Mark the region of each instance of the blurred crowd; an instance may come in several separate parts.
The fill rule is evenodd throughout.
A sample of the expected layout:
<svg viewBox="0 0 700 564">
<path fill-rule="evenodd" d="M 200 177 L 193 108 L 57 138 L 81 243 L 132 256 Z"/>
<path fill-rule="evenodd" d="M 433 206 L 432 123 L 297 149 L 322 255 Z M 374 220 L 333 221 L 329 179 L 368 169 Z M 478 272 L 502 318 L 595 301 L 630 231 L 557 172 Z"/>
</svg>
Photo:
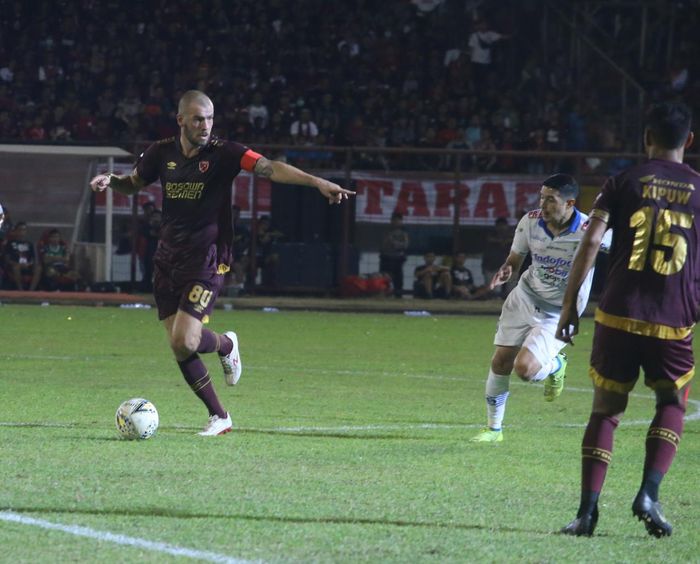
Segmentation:
<svg viewBox="0 0 700 564">
<path fill-rule="evenodd" d="M 496 149 L 637 151 L 620 129 L 621 91 L 619 76 L 603 58 L 590 54 L 578 61 L 570 56 L 574 32 L 553 14 L 544 23 L 541 0 L 336 0 L 330 10 L 328 0 L 251 0 L 194 2 L 185 0 L 143 0 L 134 4 L 93 0 L 37 0 L 33 2 L 6 2 L 0 17 L 0 141 L 128 144 L 170 136 L 176 132 L 175 102 L 183 91 L 195 87 L 208 93 L 216 103 L 215 133 L 253 145 L 265 144 Z M 606 52 L 645 87 L 648 101 L 669 95 L 686 97 L 692 106 L 700 97 L 699 48 L 693 34 L 700 20 L 698 0 L 679 1 L 674 30 L 648 26 L 649 45 L 640 68 L 632 48 L 640 29 L 620 10 L 601 11 L 596 25 L 613 38 Z M 510 172 L 520 165 L 511 158 L 484 156 L 469 161 L 473 170 Z M 431 157 L 392 162 L 392 166 L 421 169 L 451 168 L 450 158 Z M 364 154 L 362 166 L 386 168 L 390 165 L 372 152 Z M 673 57 L 667 56 L 665 33 L 673 34 Z M 529 172 L 543 172 L 536 162 Z"/>
</svg>

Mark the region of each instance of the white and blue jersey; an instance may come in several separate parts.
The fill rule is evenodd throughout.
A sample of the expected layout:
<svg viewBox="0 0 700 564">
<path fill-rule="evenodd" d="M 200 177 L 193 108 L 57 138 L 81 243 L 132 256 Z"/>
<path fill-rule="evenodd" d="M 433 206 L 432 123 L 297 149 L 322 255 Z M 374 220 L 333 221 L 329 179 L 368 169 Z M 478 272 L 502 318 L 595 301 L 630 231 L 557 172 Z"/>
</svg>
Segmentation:
<svg viewBox="0 0 700 564">
<path fill-rule="evenodd" d="M 539 209 L 527 213 L 518 224 L 510 251 L 524 256 L 531 253 L 532 263 L 520 279 L 517 288 L 530 298 L 536 307 L 549 312 L 560 312 L 568 278 L 575 253 L 587 226 L 588 216 L 575 208 L 569 227 L 557 235 L 549 231 Z M 577 308 L 580 314 L 584 310 L 588 300 L 593 278 L 592 268 L 581 287 L 577 301 Z M 607 251 L 611 240 L 611 232 L 607 232 L 600 249 Z"/>
</svg>

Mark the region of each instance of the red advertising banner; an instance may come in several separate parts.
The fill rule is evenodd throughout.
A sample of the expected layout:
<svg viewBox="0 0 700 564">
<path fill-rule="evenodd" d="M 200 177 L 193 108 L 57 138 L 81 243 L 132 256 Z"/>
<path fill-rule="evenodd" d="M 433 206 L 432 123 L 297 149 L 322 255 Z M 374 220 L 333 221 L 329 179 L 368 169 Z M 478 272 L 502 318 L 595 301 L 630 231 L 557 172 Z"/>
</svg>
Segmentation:
<svg viewBox="0 0 700 564">
<path fill-rule="evenodd" d="M 541 183 L 528 179 L 480 178 L 458 182 L 450 181 L 420 180 L 404 178 L 383 178 L 354 174 L 356 195 L 356 222 L 388 223 L 394 211 L 404 214 L 404 224 L 453 224 L 456 201 L 459 208 L 459 223 L 463 225 L 491 225 L 496 218 L 505 217 L 515 223 L 525 212 L 538 207 Z"/>
</svg>

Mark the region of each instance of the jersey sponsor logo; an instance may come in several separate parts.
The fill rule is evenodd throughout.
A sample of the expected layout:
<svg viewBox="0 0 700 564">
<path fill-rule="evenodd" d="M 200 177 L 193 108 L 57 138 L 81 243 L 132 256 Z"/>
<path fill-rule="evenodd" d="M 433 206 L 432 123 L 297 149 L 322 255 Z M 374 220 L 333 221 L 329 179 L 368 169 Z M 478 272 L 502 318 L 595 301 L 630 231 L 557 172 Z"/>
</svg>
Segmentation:
<svg viewBox="0 0 700 564">
<path fill-rule="evenodd" d="M 533 261 L 549 266 L 554 267 L 564 267 L 569 268 L 572 263 L 572 259 L 547 255 L 542 255 L 533 251 L 532 255 Z"/>
<path fill-rule="evenodd" d="M 641 183 L 642 189 L 642 198 L 658 200 L 664 199 L 670 203 L 676 202 L 682 205 L 686 205 L 695 189 L 694 185 L 690 183 L 663 178 L 658 178 L 654 174 L 641 177 L 637 180 Z"/>
<path fill-rule="evenodd" d="M 210 163 L 209 161 L 200 161 L 199 164 L 199 170 L 201 173 L 205 173 L 208 170 Z"/>
<path fill-rule="evenodd" d="M 165 182 L 164 191 L 167 198 L 172 199 L 199 200 L 202 196 L 205 184 L 202 182 Z"/>
<path fill-rule="evenodd" d="M 175 170 L 176 166 L 177 166 L 175 162 L 171 161 L 166 164 L 168 170 L 171 170 L 169 171 Z"/>
<path fill-rule="evenodd" d="M 546 255 L 541 255 L 533 251 L 532 255 L 533 263 L 537 268 L 536 273 L 538 278 L 543 282 L 550 285 L 557 286 L 563 284 L 568 277 L 572 262 L 571 259 Z"/>
<path fill-rule="evenodd" d="M 639 182 L 645 184 L 650 183 L 659 186 L 663 186 L 669 188 L 677 188 L 694 191 L 695 187 L 692 183 L 677 181 L 672 180 L 663 178 L 658 178 L 653 174 L 638 178 Z"/>
</svg>

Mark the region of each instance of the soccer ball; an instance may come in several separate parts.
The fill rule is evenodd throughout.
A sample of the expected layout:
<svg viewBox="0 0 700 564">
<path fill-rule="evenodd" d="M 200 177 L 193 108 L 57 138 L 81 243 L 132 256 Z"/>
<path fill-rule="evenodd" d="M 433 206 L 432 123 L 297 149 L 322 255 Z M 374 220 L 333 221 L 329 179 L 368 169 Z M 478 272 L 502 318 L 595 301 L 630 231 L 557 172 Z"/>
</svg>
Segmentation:
<svg viewBox="0 0 700 564">
<path fill-rule="evenodd" d="M 136 439 L 147 439 L 154 435 L 159 425 L 159 417 L 155 406 L 148 400 L 141 398 L 135 398 L 124 401 L 116 411 L 116 427 L 123 438 L 131 440 Z"/>
</svg>

